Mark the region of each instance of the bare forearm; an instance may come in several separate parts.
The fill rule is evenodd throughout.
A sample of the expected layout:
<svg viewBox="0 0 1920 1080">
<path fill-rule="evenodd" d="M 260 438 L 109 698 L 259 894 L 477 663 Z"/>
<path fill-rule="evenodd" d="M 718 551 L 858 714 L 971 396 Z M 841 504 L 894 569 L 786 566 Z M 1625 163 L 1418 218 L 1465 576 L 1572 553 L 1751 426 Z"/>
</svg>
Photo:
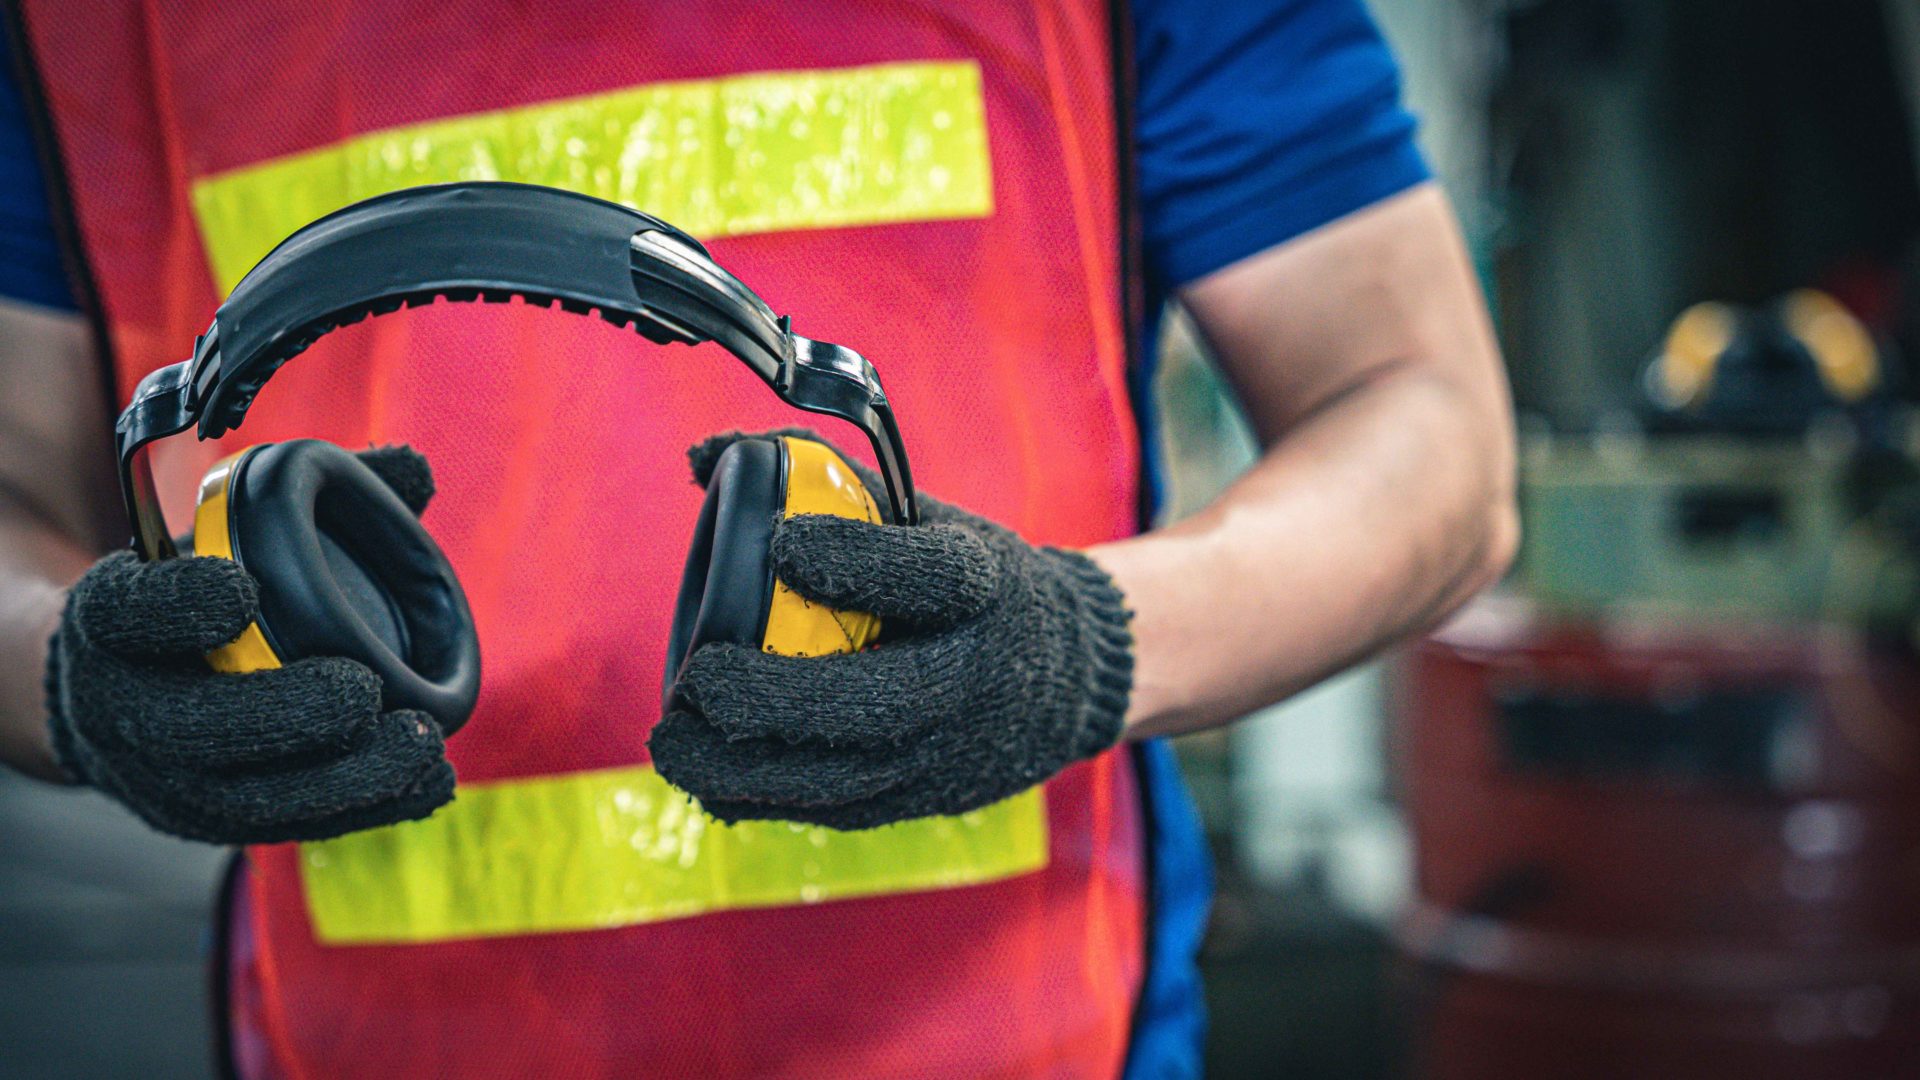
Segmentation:
<svg viewBox="0 0 1920 1080">
<path fill-rule="evenodd" d="M 30 775 L 57 780 L 64 776 L 53 755 L 47 730 L 43 684 L 48 644 L 60 614 L 66 588 L 90 563 L 94 556 L 50 530 L 25 523 L 17 513 L 0 516 L 0 761 Z"/>
<path fill-rule="evenodd" d="M 49 780 L 62 778 L 48 740 L 43 686 L 47 649 L 69 585 L 112 543 L 124 520 L 115 502 L 105 403 L 98 360 L 82 320 L 73 315 L 0 300 L 0 763 Z"/>
<path fill-rule="evenodd" d="M 1137 737 L 1179 733 L 1218 724 L 1297 691 L 1441 617 L 1499 573 L 1515 542 L 1510 508 L 1489 435 L 1466 430 L 1469 411 L 1447 384 L 1418 372 L 1391 373 L 1332 403 L 1301 425 L 1210 507 L 1172 527 L 1089 551 L 1114 577 L 1135 613 L 1136 683 L 1128 731 Z"/>
<path fill-rule="evenodd" d="M 1278 700 L 1441 618 L 1502 572 L 1519 538 L 1513 498 L 1513 420 L 1496 344 L 1451 212 L 1439 190 L 1428 184 L 1197 281 L 1182 292 L 1268 449 L 1259 463 L 1212 506 L 1170 528 L 1091 551 L 1116 579 L 1135 613 L 1136 687 L 1127 723 L 1135 736 L 1175 733 L 1216 724 Z"/>
</svg>

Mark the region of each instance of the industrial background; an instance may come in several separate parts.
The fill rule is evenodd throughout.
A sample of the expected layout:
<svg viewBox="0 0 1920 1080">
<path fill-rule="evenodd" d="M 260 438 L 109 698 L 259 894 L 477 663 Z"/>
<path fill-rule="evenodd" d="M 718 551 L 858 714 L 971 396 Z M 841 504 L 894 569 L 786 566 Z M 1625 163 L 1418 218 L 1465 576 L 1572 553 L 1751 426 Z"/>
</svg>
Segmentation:
<svg viewBox="0 0 1920 1080">
<path fill-rule="evenodd" d="M 1184 739 L 1182 755 L 1214 840 L 1220 887 L 1207 949 L 1211 1075 L 1226 1077 L 1884 1077 L 1920 1075 L 1920 429 L 1913 419 L 1920 331 L 1920 3 L 1910 0 L 1371 0 L 1401 59 L 1428 156 L 1458 206 L 1501 332 L 1522 416 L 1524 551 L 1510 580 L 1439 634 L 1226 731 Z M 17 1076 L 206 1075 L 203 974 L 210 900 L 222 853 L 154 835 L 102 799 L 0 774 L 0 1057 Z M 1253 444 L 1201 347 L 1174 318 L 1160 388 L 1175 483 L 1170 515 L 1199 506 L 1253 458 Z"/>
</svg>

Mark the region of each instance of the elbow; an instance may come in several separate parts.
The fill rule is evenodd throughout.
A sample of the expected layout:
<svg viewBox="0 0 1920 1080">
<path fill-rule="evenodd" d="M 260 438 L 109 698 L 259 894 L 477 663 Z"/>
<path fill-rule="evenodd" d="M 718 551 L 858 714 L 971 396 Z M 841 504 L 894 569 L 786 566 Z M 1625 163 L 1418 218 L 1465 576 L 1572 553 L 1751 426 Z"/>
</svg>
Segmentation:
<svg viewBox="0 0 1920 1080">
<path fill-rule="evenodd" d="M 1518 497 L 1518 448 L 1513 416 L 1506 395 L 1502 392 L 1500 403 L 1493 408 L 1492 422 L 1478 425 L 1478 430 L 1492 434 L 1481 442 L 1480 467 L 1482 497 L 1479 501 L 1481 520 L 1479 549 L 1473 593 L 1492 586 L 1506 577 L 1518 556 L 1523 536 L 1523 529 Z"/>
<path fill-rule="evenodd" d="M 1465 379 L 1415 370 L 1412 382 L 1429 393 L 1435 425 L 1429 431 L 1427 445 L 1459 448 L 1455 453 L 1433 457 L 1433 485 L 1449 493 L 1443 519 L 1452 539 L 1447 595 L 1454 606 L 1504 579 L 1518 556 L 1523 534 L 1518 500 L 1518 451 L 1514 420 L 1503 381 Z M 1497 354 L 1487 366 L 1497 369 Z"/>
<path fill-rule="evenodd" d="M 1521 522 L 1517 503 L 1510 490 L 1492 501 L 1479 554 L 1475 592 L 1494 585 L 1506 576 L 1518 553 L 1521 540 Z"/>
<path fill-rule="evenodd" d="M 1472 532 L 1477 539 L 1471 548 L 1461 553 L 1457 572 L 1444 586 L 1437 603 L 1422 619 L 1422 627 L 1429 629 L 1456 613 L 1482 592 L 1496 585 L 1506 576 L 1517 556 L 1521 538 L 1520 515 L 1515 501 L 1510 495 L 1493 498 L 1486 503 L 1475 523 L 1480 526 Z"/>
<path fill-rule="evenodd" d="M 1501 581 L 1510 570 L 1518 554 L 1522 538 L 1522 525 L 1517 496 L 1516 449 L 1510 435 L 1493 445 L 1484 465 L 1479 534 L 1480 542 L 1472 564 L 1472 592 L 1476 593 Z"/>
<path fill-rule="evenodd" d="M 1456 489 L 1460 497 L 1455 506 L 1456 536 L 1469 539 L 1455 549 L 1454 576 L 1448 590 L 1453 608 L 1504 579 L 1516 561 L 1522 541 L 1522 521 L 1518 501 L 1517 452 L 1509 419 L 1502 414 L 1492 423 L 1479 423 L 1473 430 L 1482 435 L 1471 442 L 1475 452 L 1462 458 L 1465 468 Z"/>
</svg>

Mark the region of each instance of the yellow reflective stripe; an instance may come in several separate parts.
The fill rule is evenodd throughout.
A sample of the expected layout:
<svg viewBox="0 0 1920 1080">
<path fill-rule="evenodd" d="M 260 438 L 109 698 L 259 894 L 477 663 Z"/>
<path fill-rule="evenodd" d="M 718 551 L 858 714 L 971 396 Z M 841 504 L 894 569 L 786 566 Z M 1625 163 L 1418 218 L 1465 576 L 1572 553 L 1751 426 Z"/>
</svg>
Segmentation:
<svg viewBox="0 0 1920 1080">
<path fill-rule="evenodd" d="M 704 237 L 838 226 L 986 216 L 993 206 L 980 68 L 972 61 L 926 61 L 661 83 L 387 129 L 195 180 L 190 193 L 204 244 L 223 295 L 277 243 L 305 223 L 355 201 L 400 188 L 461 180 L 508 180 L 556 186 L 627 204 Z"/>
<path fill-rule="evenodd" d="M 1048 861 L 1043 793 L 1038 789 L 960 817 L 919 820 L 857 833 L 768 821 L 722 826 L 648 768 L 636 767 L 493 783 L 461 784 L 454 802 L 428 819 L 300 845 L 301 874 L 317 939 L 328 944 L 400 943 L 625 926 L 725 910 L 790 905 L 983 883 L 1037 870 Z"/>
</svg>

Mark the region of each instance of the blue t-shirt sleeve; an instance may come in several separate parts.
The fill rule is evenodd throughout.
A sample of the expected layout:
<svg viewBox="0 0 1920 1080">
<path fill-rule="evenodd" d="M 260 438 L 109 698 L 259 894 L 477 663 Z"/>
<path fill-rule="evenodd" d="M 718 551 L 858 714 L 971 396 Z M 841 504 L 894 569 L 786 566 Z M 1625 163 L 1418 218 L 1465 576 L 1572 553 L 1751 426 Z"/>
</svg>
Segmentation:
<svg viewBox="0 0 1920 1080">
<path fill-rule="evenodd" d="M 1160 287 L 1177 287 L 1420 183 L 1430 175 L 1413 141 L 1414 119 L 1401 105 L 1398 67 L 1361 0 L 1131 0 L 1134 19 L 1138 172 L 1148 273 Z"/>
<path fill-rule="evenodd" d="M 21 92 L 11 65 L 6 63 L 7 31 L 0 19 L 0 297 L 66 310 L 76 309 L 52 223 L 50 204 Z"/>
</svg>

